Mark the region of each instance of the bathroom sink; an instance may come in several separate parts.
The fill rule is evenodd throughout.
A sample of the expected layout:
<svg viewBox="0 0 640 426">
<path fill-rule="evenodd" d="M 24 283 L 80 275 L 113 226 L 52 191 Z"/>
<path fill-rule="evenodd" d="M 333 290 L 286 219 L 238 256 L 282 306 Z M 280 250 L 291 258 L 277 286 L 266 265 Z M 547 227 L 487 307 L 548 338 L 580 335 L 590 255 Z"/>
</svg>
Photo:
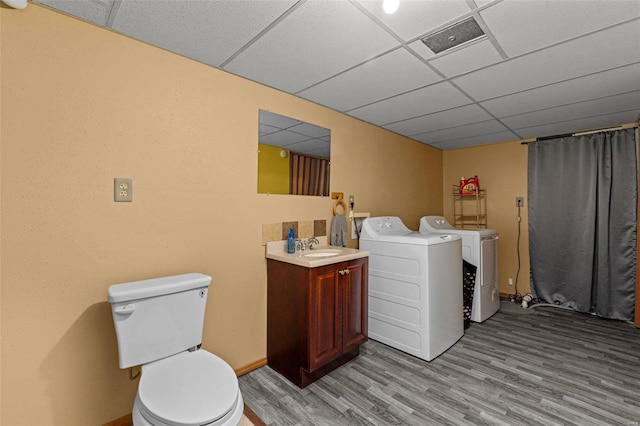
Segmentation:
<svg viewBox="0 0 640 426">
<path fill-rule="evenodd" d="M 369 252 L 352 248 L 332 246 L 327 245 L 327 241 L 326 236 L 321 236 L 317 238 L 321 244 L 311 249 L 289 253 L 286 252 L 286 241 L 266 242 L 266 258 L 309 268 L 313 268 L 369 256 Z"/>
<path fill-rule="evenodd" d="M 335 256 L 342 254 L 342 251 L 338 250 L 319 250 L 304 254 L 303 255 L 304 257 L 319 258 Z"/>
</svg>

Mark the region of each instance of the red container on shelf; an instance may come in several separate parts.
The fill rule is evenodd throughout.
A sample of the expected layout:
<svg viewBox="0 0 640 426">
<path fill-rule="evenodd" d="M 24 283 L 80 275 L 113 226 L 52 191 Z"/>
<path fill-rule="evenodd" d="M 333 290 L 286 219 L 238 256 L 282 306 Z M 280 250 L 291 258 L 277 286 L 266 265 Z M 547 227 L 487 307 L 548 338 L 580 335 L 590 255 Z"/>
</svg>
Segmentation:
<svg viewBox="0 0 640 426">
<path fill-rule="evenodd" d="M 475 195 L 479 189 L 479 182 L 477 174 L 476 176 L 466 179 L 463 176 L 460 181 L 460 186 L 459 193 L 462 195 Z"/>
</svg>

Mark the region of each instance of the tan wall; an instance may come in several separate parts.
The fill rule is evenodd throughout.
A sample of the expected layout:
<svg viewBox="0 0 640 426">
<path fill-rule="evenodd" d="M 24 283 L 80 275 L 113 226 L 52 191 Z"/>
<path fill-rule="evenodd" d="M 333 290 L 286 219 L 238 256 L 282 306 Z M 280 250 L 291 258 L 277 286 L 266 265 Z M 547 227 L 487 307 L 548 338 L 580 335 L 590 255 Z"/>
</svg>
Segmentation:
<svg viewBox="0 0 640 426">
<path fill-rule="evenodd" d="M 527 204 L 527 148 L 518 141 L 480 146 L 476 147 L 444 151 L 443 156 L 444 171 L 443 185 L 445 218 L 453 221 L 453 201 L 452 188 L 454 184 L 458 184 L 461 177 L 478 176 L 481 189 L 486 189 L 487 203 L 488 227 L 497 231 L 499 235 L 499 246 L 500 292 L 510 294 L 515 293 L 516 275 L 518 269 L 517 248 L 518 223 L 517 218 L 518 210 L 515 203 L 515 197 L 524 196 L 525 206 L 521 209 L 520 270 L 517 286 L 518 292 L 523 295 L 530 292 L 529 275 L 528 225 Z M 508 280 L 511 276 L 515 286 L 508 286 Z"/>
<path fill-rule="evenodd" d="M 334 201 L 328 198 L 256 194 L 258 110 L 263 108 L 332 129 L 332 190 L 355 195 L 356 210 L 378 215 L 398 215 L 414 228 L 423 214 L 441 214 L 443 207 L 442 152 L 327 109 L 29 3 L 25 10 L 0 9 L 1 41 L 1 160 L 2 410 L 0 422 L 4 425 L 96 425 L 130 413 L 136 386 L 118 366 L 116 342 L 106 292 L 109 284 L 191 271 L 212 275 L 203 345 L 239 369 L 265 357 L 266 270 L 261 236 L 262 224 L 290 220 L 330 219 Z M 113 203 L 113 178 L 133 177 L 133 203 Z"/>
</svg>

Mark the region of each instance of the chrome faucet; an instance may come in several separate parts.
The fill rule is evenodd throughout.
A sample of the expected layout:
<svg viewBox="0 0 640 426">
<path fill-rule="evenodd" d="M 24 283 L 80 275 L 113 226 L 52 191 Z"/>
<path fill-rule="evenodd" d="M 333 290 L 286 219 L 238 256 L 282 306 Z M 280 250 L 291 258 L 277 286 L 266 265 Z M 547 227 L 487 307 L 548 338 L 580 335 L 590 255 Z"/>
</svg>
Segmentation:
<svg viewBox="0 0 640 426">
<path fill-rule="evenodd" d="M 314 245 L 318 245 L 319 243 L 318 239 L 314 237 L 312 237 L 306 240 L 300 239 L 296 240 L 296 249 L 300 251 L 304 251 L 308 248 L 312 250 Z"/>
<path fill-rule="evenodd" d="M 296 249 L 300 251 L 302 251 L 306 250 L 308 242 L 301 239 L 298 239 L 296 242 Z"/>
<path fill-rule="evenodd" d="M 312 237 L 307 240 L 307 244 L 309 248 L 309 249 L 313 249 L 314 244 L 315 245 L 319 245 L 319 242 L 317 238 L 313 237 Z"/>
</svg>

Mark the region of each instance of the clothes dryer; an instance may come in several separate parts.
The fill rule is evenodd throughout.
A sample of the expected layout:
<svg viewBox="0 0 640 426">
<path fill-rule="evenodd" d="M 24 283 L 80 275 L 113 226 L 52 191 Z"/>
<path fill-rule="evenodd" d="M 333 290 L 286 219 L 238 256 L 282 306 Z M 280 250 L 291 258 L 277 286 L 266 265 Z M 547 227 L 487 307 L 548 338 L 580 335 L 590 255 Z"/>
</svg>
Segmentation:
<svg viewBox="0 0 640 426">
<path fill-rule="evenodd" d="M 498 258 L 498 236 L 496 231 L 489 229 L 460 229 L 453 227 L 443 216 L 425 216 L 421 218 L 419 232 L 424 233 L 439 233 L 460 235 L 462 239 L 462 258 L 476 267 L 476 280 L 471 311 L 471 321 L 478 322 L 483 322 L 497 312 L 500 307 Z"/>
<path fill-rule="evenodd" d="M 441 233 L 424 234 L 409 230 L 398 217 L 374 217 L 363 220 L 360 240 L 360 249 L 369 251 L 368 337 L 425 360 L 430 361 L 445 351 L 459 340 L 464 335 L 463 310 L 461 241 L 460 235 Z"/>
</svg>

